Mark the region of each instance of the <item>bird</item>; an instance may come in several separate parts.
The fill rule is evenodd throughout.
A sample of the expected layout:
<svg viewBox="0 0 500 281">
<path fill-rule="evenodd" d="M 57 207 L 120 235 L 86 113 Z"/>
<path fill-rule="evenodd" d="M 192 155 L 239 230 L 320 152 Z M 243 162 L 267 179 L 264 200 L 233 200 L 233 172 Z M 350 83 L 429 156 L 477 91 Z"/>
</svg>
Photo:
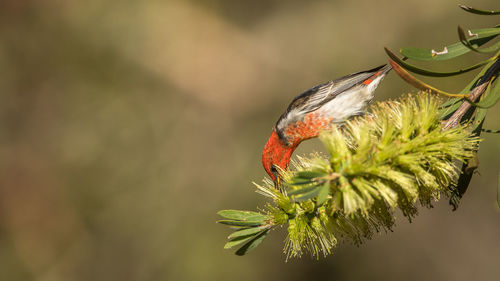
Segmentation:
<svg viewBox="0 0 500 281">
<path fill-rule="evenodd" d="M 337 79 L 320 84 L 302 93 L 294 98 L 286 110 L 279 118 L 273 128 L 270 136 L 262 152 L 262 163 L 265 170 L 274 182 L 276 188 L 280 188 L 279 169 L 287 170 L 292 154 L 302 141 L 319 136 L 321 131 L 330 129 L 344 122 L 350 117 L 364 114 L 366 106 L 370 103 L 373 98 L 375 90 L 388 72 L 392 69 L 391 65 L 382 65 L 369 70 L 353 73 Z"/>
</svg>

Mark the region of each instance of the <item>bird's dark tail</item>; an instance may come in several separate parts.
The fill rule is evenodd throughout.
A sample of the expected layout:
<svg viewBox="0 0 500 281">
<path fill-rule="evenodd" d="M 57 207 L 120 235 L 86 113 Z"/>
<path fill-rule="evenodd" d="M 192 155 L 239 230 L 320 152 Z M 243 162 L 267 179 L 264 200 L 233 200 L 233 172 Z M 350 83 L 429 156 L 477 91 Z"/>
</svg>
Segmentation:
<svg viewBox="0 0 500 281">
<path fill-rule="evenodd" d="M 378 67 L 371 70 L 365 72 L 372 73 L 374 74 L 372 75 L 364 81 L 363 80 L 362 84 L 368 85 L 374 80 L 378 77 L 384 76 L 386 73 L 392 69 L 392 66 L 389 64 L 385 64 L 387 65 L 382 65 Z"/>
<path fill-rule="evenodd" d="M 381 74 L 384 74 L 388 72 L 392 69 L 392 66 L 389 64 L 387 64 L 383 66 L 380 70 Z"/>
</svg>

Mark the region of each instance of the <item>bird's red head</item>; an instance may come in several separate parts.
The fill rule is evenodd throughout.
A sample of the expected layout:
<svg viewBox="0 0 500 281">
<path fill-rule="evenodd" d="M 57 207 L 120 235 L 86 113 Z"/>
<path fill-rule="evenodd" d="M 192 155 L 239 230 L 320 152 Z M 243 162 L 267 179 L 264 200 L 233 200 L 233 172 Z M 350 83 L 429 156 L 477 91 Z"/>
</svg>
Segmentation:
<svg viewBox="0 0 500 281">
<path fill-rule="evenodd" d="M 276 166 L 280 167 L 282 169 L 287 170 L 291 156 L 297 145 L 288 146 L 281 141 L 274 129 L 263 151 L 262 157 L 262 161 L 264 168 L 274 182 L 276 183 L 278 176 L 278 172 Z"/>
</svg>

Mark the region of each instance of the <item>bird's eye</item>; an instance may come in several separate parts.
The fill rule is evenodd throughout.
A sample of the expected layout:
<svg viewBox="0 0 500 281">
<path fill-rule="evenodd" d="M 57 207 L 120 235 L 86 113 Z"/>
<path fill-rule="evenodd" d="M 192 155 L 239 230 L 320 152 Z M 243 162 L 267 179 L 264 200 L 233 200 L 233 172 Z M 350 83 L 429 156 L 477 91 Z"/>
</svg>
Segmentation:
<svg viewBox="0 0 500 281">
<path fill-rule="evenodd" d="M 278 171 L 275 165 L 271 165 L 271 168 L 270 169 L 273 174 L 276 174 Z"/>
</svg>

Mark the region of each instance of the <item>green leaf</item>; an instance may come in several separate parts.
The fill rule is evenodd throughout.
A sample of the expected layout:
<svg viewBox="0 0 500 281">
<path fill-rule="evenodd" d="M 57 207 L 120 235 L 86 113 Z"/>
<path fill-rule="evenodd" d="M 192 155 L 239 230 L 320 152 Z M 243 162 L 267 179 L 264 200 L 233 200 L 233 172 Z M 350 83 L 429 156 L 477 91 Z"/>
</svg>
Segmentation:
<svg viewBox="0 0 500 281">
<path fill-rule="evenodd" d="M 500 45 L 499 44 L 500 42 L 498 42 L 494 45 L 487 48 L 480 49 L 474 46 L 467 38 L 463 29 L 459 26 L 458 27 L 458 35 L 461 43 L 466 47 L 471 50 L 475 52 L 482 53 L 489 53 L 494 52 L 498 50 Z"/>
<path fill-rule="evenodd" d="M 456 98 L 452 98 L 454 99 L 450 99 L 443 103 L 438 107 L 441 109 L 445 109 L 452 106 L 457 104 L 458 103 L 462 104 L 462 99 Z M 461 93 L 463 93 L 462 91 Z"/>
<path fill-rule="evenodd" d="M 217 214 L 225 218 L 233 220 L 252 221 L 264 221 L 268 219 L 269 218 L 265 215 L 257 212 L 250 211 L 232 210 L 222 210 L 217 213 Z"/>
<path fill-rule="evenodd" d="M 248 234 L 250 235 L 242 236 L 238 237 L 233 239 L 232 240 L 227 242 L 224 246 L 224 249 L 228 249 L 246 242 L 257 235 L 258 234 Z"/>
<path fill-rule="evenodd" d="M 232 225 L 230 226 L 229 227 L 229 228 L 235 231 L 237 231 L 245 229 L 252 228 L 252 226 L 236 226 Z"/>
<path fill-rule="evenodd" d="M 436 51 L 433 49 L 421 48 L 409 47 L 400 49 L 400 53 L 404 56 L 411 59 L 422 61 L 438 61 L 451 59 L 462 55 L 471 51 L 460 42 L 450 45 L 445 47 L 441 50 Z"/>
<path fill-rule="evenodd" d="M 330 182 L 326 182 L 321 187 L 318 193 L 318 196 L 316 201 L 316 205 L 317 207 L 323 205 L 326 201 L 328 198 L 329 193 L 330 189 Z"/>
<path fill-rule="evenodd" d="M 496 51 L 500 49 L 500 42 L 498 42 L 493 45 L 492 46 L 479 49 L 475 49 L 480 51 L 480 53 L 491 53 Z"/>
<path fill-rule="evenodd" d="M 469 12 L 470 13 L 481 15 L 499 15 L 500 13 L 500 11 L 493 11 L 481 10 L 473 8 L 469 6 L 461 5 L 458 6 L 465 11 Z"/>
<path fill-rule="evenodd" d="M 300 196 L 295 198 L 295 201 L 298 202 L 305 201 L 312 198 L 316 197 L 319 193 L 319 190 L 320 192 L 322 186 L 316 186 L 315 189 L 311 190 L 310 192 L 304 193 Z"/>
<path fill-rule="evenodd" d="M 462 98 L 453 98 L 446 102 L 442 105 L 439 111 L 439 115 L 441 119 L 445 120 L 446 119 L 456 111 L 462 103 Z M 491 61 L 484 67 L 483 68 L 475 77 L 460 93 L 461 94 L 466 94 L 471 92 L 472 90 L 481 79 L 486 72 L 495 62 L 496 61 Z"/>
<path fill-rule="evenodd" d="M 486 118 L 487 109 L 485 108 L 478 108 L 476 112 L 476 114 L 474 118 L 474 122 L 472 126 L 472 130 L 475 131 L 480 125 L 481 127 L 482 121 L 483 123 L 485 116 Z"/>
<path fill-rule="evenodd" d="M 491 83 L 488 87 L 486 91 L 483 95 L 483 97 L 479 102 L 475 103 L 468 100 L 468 102 L 475 106 L 479 108 L 489 108 L 494 106 L 500 99 L 500 83 L 496 81 L 495 86 L 492 90 L 491 87 L 492 89 Z"/>
<path fill-rule="evenodd" d="M 410 74 L 405 70 L 397 63 L 394 60 L 390 59 L 389 62 L 391 65 L 393 69 L 401 78 L 414 87 L 423 91 L 426 91 L 432 94 L 437 94 L 454 97 L 462 97 L 462 98 L 466 95 L 460 94 L 458 94 L 448 93 L 431 86 L 419 80 Z M 386 52 L 391 55 L 395 54 L 391 53 L 386 47 Z"/>
<path fill-rule="evenodd" d="M 270 230 L 265 230 L 260 234 L 241 247 L 241 248 L 236 251 L 236 255 L 242 256 L 246 254 L 258 246 L 264 239 L 269 231 Z"/>
<path fill-rule="evenodd" d="M 481 38 L 485 38 L 498 35 L 500 34 L 500 26 L 495 26 L 497 27 L 488 28 L 476 29 L 472 29 L 470 30 L 470 34 L 476 38 L 474 39 Z"/>
<path fill-rule="evenodd" d="M 228 239 L 232 239 L 245 236 L 252 235 L 257 233 L 263 230 L 270 228 L 270 226 L 269 225 L 266 225 L 262 226 L 250 228 L 245 229 L 234 232 L 230 235 L 229 234 Z"/>
<path fill-rule="evenodd" d="M 325 173 L 320 172 L 308 171 L 301 171 L 296 174 L 296 177 L 301 178 L 307 179 L 311 179 L 325 176 Z"/>
<path fill-rule="evenodd" d="M 290 182 L 286 182 L 286 185 L 293 186 L 301 185 L 305 185 L 309 184 L 314 183 L 314 181 L 310 179 L 305 179 L 297 177 L 294 177 L 290 179 Z"/>
<path fill-rule="evenodd" d="M 317 188 L 318 186 L 319 185 L 315 185 L 313 186 L 302 188 L 296 189 L 289 192 L 288 193 L 289 196 L 303 194 L 303 193 L 307 193 Z"/>
<path fill-rule="evenodd" d="M 219 223 L 232 226 L 246 226 L 250 227 L 261 226 L 263 223 L 263 221 L 249 221 L 231 220 L 220 220 L 216 222 Z"/>
<path fill-rule="evenodd" d="M 500 42 L 498 42 L 491 46 L 483 48 L 478 48 L 474 46 L 474 45 L 470 43 L 470 40 L 468 40 L 463 32 L 459 26 L 458 30 L 460 41 L 463 45 L 472 51 L 485 54 L 495 52 L 500 49 Z"/>
<path fill-rule="evenodd" d="M 451 59 L 459 56 L 469 52 L 471 50 L 465 46 L 460 42 L 455 43 L 445 47 L 441 50 L 436 51 L 432 49 L 424 48 L 413 48 L 415 47 L 401 48 L 400 53 L 404 56 L 411 59 L 422 61 L 438 61 Z M 494 28 L 476 29 L 470 30 L 470 34 L 474 34 L 474 39 L 469 40 L 470 44 L 475 48 L 479 47 L 485 44 L 496 37 L 500 32 L 500 28 L 496 27 Z"/>
<path fill-rule="evenodd" d="M 437 72 L 424 69 L 418 67 L 410 64 L 402 60 L 386 48 L 386 51 L 390 58 L 392 59 L 409 71 L 422 75 L 436 77 L 445 77 L 457 75 L 465 73 L 473 70 L 485 65 L 494 60 L 494 58 L 481 62 L 466 68 L 450 72 Z"/>
</svg>

